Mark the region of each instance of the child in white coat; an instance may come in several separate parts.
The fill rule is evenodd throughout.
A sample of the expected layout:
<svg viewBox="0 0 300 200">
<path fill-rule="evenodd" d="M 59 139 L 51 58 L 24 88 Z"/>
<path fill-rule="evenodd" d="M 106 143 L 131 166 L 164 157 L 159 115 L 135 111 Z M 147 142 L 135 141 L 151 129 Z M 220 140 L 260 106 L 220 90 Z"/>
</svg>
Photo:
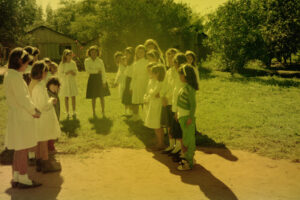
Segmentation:
<svg viewBox="0 0 300 200">
<path fill-rule="evenodd" d="M 54 172 L 60 170 L 60 166 L 58 163 L 49 160 L 48 149 L 48 140 L 55 140 L 60 136 L 61 132 L 57 116 L 54 109 L 53 104 L 57 104 L 57 99 L 52 97 L 49 98 L 46 86 L 44 81 L 47 76 L 48 68 L 44 61 L 38 61 L 34 63 L 31 73 L 32 82 L 30 82 L 29 89 L 34 103 L 41 112 L 42 114 L 40 119 L 35 120 L 35 127 L 37 134 L 38 142 L 36 154 L 37 162 L 37 171 L 48 172 Z"/>
<path fill-rule="evenodd" d="M 65 49 L 63 53 L 62 59 L 59 65 L 58 71 L 59 77 L 62 83 L 61 84 L 61 93 L 65 98 L 65 105 L 67 116 L 68 119 L 69 115 L 69 98 L 71 98 L 72 99 L 73 117 L 76 117 L 76 96 L 78 95 L 78 91 L 76 81 L 76 77 L 78 70 L 76 64 L 72 59 L 73 55 L 72 56 L 72 51 L 68 49 Z"/>
<path fill-rule="evenodd" d="M 133 65 L 132 80 L 131 84 L 132 96 L 132 100 L 133 116 L 130 120 L 136 121 L 140 119 L 139 114 L 139 106 L 143 104 L 143 98 L 145 94 L 147 86 L 148 80 L 148 75 L 147 68 L 148 62 L 145 58 L 146 54 L 146 49 L 144 45 L 138 45 L 135 50 L 135 62 Z"/>
<path fill-rule="evenodd" d="M 153 79 L 153 82 L 150 87 L 146 95 L 145 96 L 145 102 L 149 102 L 149 106 L 147 111 L 146 114 L 144 125 L 147 127 L 155 130 L 157 140 L 156 149 L 157 150 L 161 150 L 164 148 L 163 135 L 163 130 L 161 127 L 161 123 L 160 121 L 161 117 L 161 113 L 162 103 L 159 94 L 162 87 L 162 83 L 164 79 L 165 73 L 164 65 L 158 64 L 157 65 L 153 66 L 151 70 Z"/>
<path fill-rule="evenodd" d="M 28 53 L 21 48 L 15 48 L 10 52 L 8 63 L 8 69 L 4 78 L 4 86 L 8 111 L 6 134 L 5 135 L 5 147 L 14 150 L 14 156 L 12 168 L 13 170 L 13 174 L 12 187 L 24 188 L 28 188 L 40 186 L 41 184 L 29 179 L 27 169 L 28 168 L 27 157 L 29 149 L 34 148 L 37 144 L 37 138 L 35 130 L 32 128 L 34 125 L 34 118 L 40 118 L 40 113 L 32 101 L 26 84 L 23 79 L 22 74 L 26 69 L 31 59 Z"/>
</svg>

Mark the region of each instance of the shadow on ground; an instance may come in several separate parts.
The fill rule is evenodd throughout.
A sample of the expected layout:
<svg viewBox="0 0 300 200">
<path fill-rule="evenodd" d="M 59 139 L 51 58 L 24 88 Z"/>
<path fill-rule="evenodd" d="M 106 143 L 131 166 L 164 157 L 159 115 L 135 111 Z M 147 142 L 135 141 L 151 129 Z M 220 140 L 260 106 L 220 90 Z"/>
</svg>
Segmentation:
<svg viewBox="0 0 300 200">
<path fill-rule="evenodd" d="M 80 128 L 80 121 L 75 117 L 76 118 L 72 118 L 68 119 L 68 118 L 62 121 L 60 121 L 61 127 L 61 131 L 67 133 L 65 134 L 69 137 L 76 137 L 78 136 L 77 129 Z"/>
<path fill-rule="evenodd" d="M 171 173 L 175 175 L 180 176 L 183 183 L 200 186 L 198 187 L 205 195 L 208 199 L 213 200 L 236 200 L 238 199 L 231 189 L 209 171 L 199 164 L 195 164 L 193 171 L 188 171 L 182 172 L 177 170 L 178 164 L 173 162 L 171 158 L 164 154 L 158 151 L 153 151 L 151 147 L 155 144 L 155 135 L 154 130 L 147 128 L 143 126 L 142 122 L 132 122 L 125 120 L 129 127 L 129 131 L 137 136 L 145 145 L 147 151 L 153 153 L 153 158 L 160 162 L 168 167 Z M 230 161 L 236 161 L 238 160 L 224 144 L 215 142 L 214 140 L 203 134 L 197 132 L 197 142 L 198 148 L 196 149 L 202 151 L 205 153 L 210 154 L 214 154 L 218 155 L 223 158 Z M 209 146 L 209 148 L 205 148 L 202 146 Z"/>
<path fill-rule="evenodd" d="M 111 119 L 107 118 L 101 118 L 95 117 L 93 118 L 89 118 L 89 122 L 93 125 L 92 128 L 92 130 L 95 130 L 97 134 L 99 134 L 106 135 L 110 133 L 111 128 L 113 125 L 113 121 Z"/>
</svg>

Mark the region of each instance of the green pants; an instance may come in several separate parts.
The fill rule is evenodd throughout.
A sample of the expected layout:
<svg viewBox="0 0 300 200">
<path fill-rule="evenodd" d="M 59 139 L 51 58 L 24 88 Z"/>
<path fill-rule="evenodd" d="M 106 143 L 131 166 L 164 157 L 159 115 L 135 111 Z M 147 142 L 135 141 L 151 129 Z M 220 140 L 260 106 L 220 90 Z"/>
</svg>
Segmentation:
<svg viewBox="0 0 300 200">
<path fill-rule="evenodd" d="M 196 148 L 195 133 L 195 120 L 194 116 L 192 119 L 192 123 L 189 125 L 186 124 L 189 117 L 190 116 L 185 116 L 178 119 L 183 133 L 183 137 L 182 138 L 183 144 L 187 149 L 187 150 L 184 155 L 184 157 L 188 162 L 191 168 L 193 167 L 193 160 Z"/>
</svg>

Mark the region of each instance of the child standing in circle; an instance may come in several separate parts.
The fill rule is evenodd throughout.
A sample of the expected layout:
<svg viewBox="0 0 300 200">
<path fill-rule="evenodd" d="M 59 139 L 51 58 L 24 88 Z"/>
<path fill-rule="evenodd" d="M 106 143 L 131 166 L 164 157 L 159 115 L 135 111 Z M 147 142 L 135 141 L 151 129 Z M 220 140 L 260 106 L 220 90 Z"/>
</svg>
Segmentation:
<svg viewBox="0 0 300 200">
<path fill-rule="evenodd" d="M 88 73 L 89 73 L 89 77 L 87 85 L 86 96 L 87 99 L 92 99 L 92 106 L 93 116 L 96 117 L 95 106 L 96 108 L 96 98 L 100 98 L 100 100 L 102 111 L 102 115 L 104 119 L 105 117 L 105 104 L 104 97 L 110 95 L 108 91 L 108 87 L 106 79 L 106 74 L 104 65 L 103 61 L 98 57 L 101 56 L 101 52 L 97 46 L 92 46 L 88 49 L 87 54 L 88 58 L 85 59 L 85 68 Z"/>
<path fill-rule="evenodd" d="M 144 46 L 145 45 L 139 45 L 136 47 L 135 54 L 135 62 L 133 65 L 133 69 L 131 86 L 132 94 L 132 100 L 133 116 L 130 120 L 137 121 L 140 119 L 139 114 L 139 106 L 143 104 L 143 100 L 146 90 L 148 82 L 148 75 L 147 66 L 148 62 L 145 58 L 146 54 L 146 50 Z"/>
<path fill-rule="evenodd" d="M 162 87 L 162 83 L 164 79 L 165 75 L 165 70 L 163 65 L 162 64 L 158 64 L 154 66 L 153 66 L 151 70 L 154 83 L 153 83 L 149 89 L 148 93 L 145 96 L 145 101 L 150 103 L 149 104 L 148 111 L 147 110 L 144 125 L 147 127 L 155 130 L 157 142 L 156 146 L 156 150 L 161 150 L 164 148 L 163 135 L 163 129 L 161 128 L 161 124 L 160 122 L 162 105 L 161 100 L 159 94 Z"/>
<path fill-rule="evenodd" d="M 172 89 L 172 113 L 173 115 L 171 124 L 171 128 L 170 132 L 172 136 L 175 140 L 175 146 L 171 153 L 172 156 L 173 154 L 173 161 L 178 162 L 181 160 L 180 157 L 182 142 L 182 131 L 180 125 L 178 121 L 177 112 L 178 111 L 177 104 L 178 94 L 179 90 L 183 87 L 183 83 L 180 80 L 179 74 L 177 73 L 176 73 L 174 77 L 174 85 Z M 187 62 L 185 55 L 182 53 L 179 53 L 175 54 L 173 62 L 174 62 L 174 66 L 176 70 L 176 72 L 178 72 L 179 67 Z"/>
<path fill-rule="evenodd" d="M 61 132 L 57 116 L 54 109 L 53 105 L 57 104 L 58 99 L 51 97 L 49 98 L 45 82 L 47 75 L 48 71 L 48 67 L 44 61 L 38 61 L 34 63 L 31 73 L 32 80 L 29 86 L 29 90 L 31 94 L 33 101 L 37 107 L 42 113 L 40 119 L 35 120 L 35 126 L 37 134 L 38 140 L 36 155 L 37 161 L 36 163 L 37 167 L 37 171 L 48 172 L 53 172 L 61 170 L 60 164 L 50 160 L 49 161 L 48 142 L 50 140 L 55 140 L 60 136 Z"/>
<path fill-rule="evenodd" d="M 58 73 L 61 81 L 62 81 L 61 86 L 61 93 L 65 98 L 65 107 L 68 119 L 70 115 L 69 112 L 69 98 L 73 99 L 72 100 L 73 117 L 76 117 L 76 96 L 78 95 L 78 91 L 76 81 L 76 77 L 78 70 L 76 64 L 72 59 L 73 55 L 72 56 L 72 51 L 68 49 L 65 49 L 63 53 L 62 59 L 59 65 Z"/>
<path fill-rule="evenodd" d="M 173 60 L 175 55 L 178 51 L 178 50 L 174 48 L 171 48 L 167 50 L 166 55 L 167 68 L 168 68 L 163 84 L 162 89 L 160 93 L 160 95 L 162 102 L 161 123 L 162 127 L 167 128 L 169 139 L 169 146 L 162 152 L 165 153 L 170 153 L 174 148 L 175 144 L 175 140 L 172 136 L 171 131 L 172 117 L 173 119 L 172 108 L 172 99 L 174 84 L 174 78 L 179 75 L 178 74 L 177 70 L 175 69 Z"/>
<path fill-rule="evenodd" d="M 50 98 L 55 98 L 57 99 L 57 103 L 53 105 L 55 110 L 55 111 L 58 121 L 60 120 L 60 104 L 59 95 L 58 95 L 60 87 L 60 83 L 57 77 L 52 77 L 47 81 L 46 88 L 47 86 L 47 91 Z M 49 155 L 53 156 L 56 152 L 55 145 L 54 147 L 55 140 L 49 140 L 48 143 L 48 147 Z"/>
<path fill-rule="evenodd" d="M 153 39 L 147 39 L 145 42 L 144 47 L 145 45 L 146 49 L 147 52 L 151 50 L 156 50 L 159 54 L 158 59 L 161 64 L 165 64 L 164 57 L 163 59 L 163 54 L 157 42 Z"/>
<path fill-rule="evenodd" d="M 31 79 L 30 75 L 33 63 L 37 61 L 38 59 L 38 58 L 40 51 L 36 48 L 31 46 L 27 46 L 23 48 L 25 49 L 23 50 L 27 51 L 27 53 L 33 57 L 33 59 L 29 64 L 24 73 L 23 76 L 24 79 L 27 84 L 28 86 L 29 84 L 31 80 Z"/>
<path fill-rule="evenodd" d="M 193 68 L 191 65 L 185 64 L 179 68 L 180 79 L 184 86 L 180 90 L 178 94 L 178 98 L 177 105 L 178 108 L 177 115 L 183 134 L 182 139 L 182 144 L 183 159 L 178 167 L 178 170 L 189 170 L 193 168 L 194 162 L 194 155 L 196 147 L 195 138 L 195 122 L 196 100 L 196 90 L 198 90 L 198 85 L 196 76 Z"/>
<path fill-rule="evenodd" d="M 193 68 L 194 69 L 197 80 L 198 86 L 200 86 L 200 79 L 199 72 L 197 64 L 197 59 L 196 55 L 193 51 L 187 50 L 185 53 L 187 59 L 187 63 L 191 65 Z"/>
<path fill-rule="evenodd" d="M 122 98 L 122 103 L 126 106 L 128 106 L 131 110 L 132 112 L 132 94 L 131 85 L 133 68 L 132 67 L 134 60 L 134 51 L 133 47 L 127 47 L 124 52 L 126 59 L 126 68 L 124 73 L 125 75 L 125 87 Z"/>
<path fill-rule="evenodd" d="M 8 63 L 8 69 L 5 75 L 3 84 L 4 86 L 8 111 L 5 139 L 5 147 L 14 150 L 14 155 L 12 167 L 13 174 L 12 187 L 27 188 L 40 186 L 41 184 L 29 179 L 28 174 L 28 165 L 27 160 L 28 150 L 36 146 L 38 141 L 35 130 L 33 129 L 34 123 L 34 118 L 39 118 L 41 113 L 40 112 L 33 103 L 29 93 L 28 87 L 23 79 L 22 74 L 26 69 L 31 60 L 29 54 L 21 48 L 15 48 L 10 52 Z"/>
<path fill-rule="evenodd" d="M 126 61 L 126 57 L 119 51 L 115 53 L 114 58 L 115 62 L 118 67 L 118 71 L 114 82 L 113 87 L 119 87 L 119 96 L 121 99 L 122 101 L 122 97 L 125 89 L 125 81 Z M 127 115 L 129 107 L 125 105 L 125 111 L 124 115 Z"/>
</svg>

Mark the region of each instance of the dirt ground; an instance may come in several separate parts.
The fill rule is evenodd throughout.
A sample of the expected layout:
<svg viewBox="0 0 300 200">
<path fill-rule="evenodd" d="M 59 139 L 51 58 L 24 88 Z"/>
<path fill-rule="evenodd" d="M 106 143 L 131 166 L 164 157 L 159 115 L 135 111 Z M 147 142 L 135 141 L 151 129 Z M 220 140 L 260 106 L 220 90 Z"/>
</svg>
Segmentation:
<svg viewBox="0 0 300 200">
<path fill-rule="evenodd" d="M 32 175 L 37 180 L 43 183 L 43 187 L 26 190 L 12 189 L 9 184 L 11 177 L 11 166 L 0 166 L 0 200 L 53 200 L 57 199 L 62 200 L 158 200 L 203 200 L 207 199 L 216 200 L 233 200 L 237 199 L 244 200 L 276 200 L 280 199 L 287 200 L 300 200 L 300 164 L 284 160 L 274 160 L 243 151 L 232 151 L 225 149 L 202 148 L 196 152 L 195 156 L 197 163 L 193 171 L 180 172 L 176 170 L 177 164 L 172 162 L 170 158 L 157 152 L 143 149 L 139 150 L 115 148 L 96 152 L 91 152 L 80 155 L 58 155 L 64 169 L 59 173 L 45 174 L 35 173 L 33 168 L 29 168 Z"/>
</svg>

